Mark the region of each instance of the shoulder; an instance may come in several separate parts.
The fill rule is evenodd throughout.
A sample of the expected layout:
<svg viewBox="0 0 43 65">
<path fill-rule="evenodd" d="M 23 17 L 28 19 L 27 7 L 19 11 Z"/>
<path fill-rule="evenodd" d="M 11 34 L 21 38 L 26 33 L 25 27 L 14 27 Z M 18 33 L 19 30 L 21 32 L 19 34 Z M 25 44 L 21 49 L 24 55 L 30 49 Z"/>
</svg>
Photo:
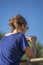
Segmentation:
<svg viewBox="0 0 43 65">
<path fill-rule="evenodd" d="M 19 33 L 18 36 L 19 39 L 26 39 L 25 35 L 21 33 Z"/>
<path fill-rule="evenodd" d="M 17 34 L 21 37 L 25 37 L 25 35 L 21 33 Z"/>
</svg>

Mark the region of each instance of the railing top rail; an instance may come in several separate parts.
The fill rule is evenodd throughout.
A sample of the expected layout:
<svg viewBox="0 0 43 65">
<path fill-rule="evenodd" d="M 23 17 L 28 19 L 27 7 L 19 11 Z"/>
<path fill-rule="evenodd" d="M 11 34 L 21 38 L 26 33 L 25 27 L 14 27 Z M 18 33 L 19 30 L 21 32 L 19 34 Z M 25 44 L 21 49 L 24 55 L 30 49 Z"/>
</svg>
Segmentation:
<svg viewBox="0 0 43 65">
<path fill-rule="evenodd" d="M 39 62 L 43 62 L 43 58 L 33 58 L 35 59 L 30 59 L 26 61 L 27 60 L 25 60 L 20 61 L 24 63 L 28 63 Z"/>
</svg>

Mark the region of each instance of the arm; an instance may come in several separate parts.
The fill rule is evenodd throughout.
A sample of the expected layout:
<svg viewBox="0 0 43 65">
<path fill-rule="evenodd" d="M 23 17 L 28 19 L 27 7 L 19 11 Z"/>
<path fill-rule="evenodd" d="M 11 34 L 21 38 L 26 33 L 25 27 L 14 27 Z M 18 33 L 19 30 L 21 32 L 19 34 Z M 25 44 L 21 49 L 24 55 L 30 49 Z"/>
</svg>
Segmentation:
<svg viewBox="0 0 43 65">
<path fill-rule="evenodd" d="M 27 41 L 32 41 L 32 48 L 30 49 L 31 48 L 26 48 L 25 51 L 27 55 L 29 55 L 30 58 L 34 58 L 36 55 L 36 40 L 37 40 L 35 36 L 31 36 L 33 37 L 26 37 Z"/>
<path fill-rule="evenodd" d="M 35 55 L 29 47 L 28 46 L 25 50 L 26 55 L 31 58 L 35 58 Z"/>
<path fill-rule="evenodd" d="M 34 52 L 30 49 L 30 46 L 29 46 L 27 41 L 24 35 L 22 35 L 19 41 L 20 48 L 23 52 L 24 50 L 28 57 L 29 56 L 30 58 L 34 58 L 35 56 Z"/>
</svg>

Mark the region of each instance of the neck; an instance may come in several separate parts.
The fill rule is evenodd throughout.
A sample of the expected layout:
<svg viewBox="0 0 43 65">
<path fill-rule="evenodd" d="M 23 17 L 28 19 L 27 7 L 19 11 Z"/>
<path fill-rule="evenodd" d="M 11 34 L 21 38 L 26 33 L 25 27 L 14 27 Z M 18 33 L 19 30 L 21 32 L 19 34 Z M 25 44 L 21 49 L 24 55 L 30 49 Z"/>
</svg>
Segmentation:
<svg viewBox="0 0 43 65">
<path fill-rule="evenodd" d="M 16 30 L 16 29 L 12 32 L 15 33 L 21 32 L 22 34 L 21 30 Z"/>
</svg>

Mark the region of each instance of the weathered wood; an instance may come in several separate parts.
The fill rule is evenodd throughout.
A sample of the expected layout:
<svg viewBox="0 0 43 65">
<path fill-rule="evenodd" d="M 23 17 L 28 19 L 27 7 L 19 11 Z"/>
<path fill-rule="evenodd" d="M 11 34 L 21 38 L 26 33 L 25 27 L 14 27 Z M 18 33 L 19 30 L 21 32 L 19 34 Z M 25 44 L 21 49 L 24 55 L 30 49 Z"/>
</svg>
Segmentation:
<svg viewBox="0 0 43 65">
<path fill-rule="evenodd" d="M 43 62 L 43 58 L 36 58 L 34 59 L 30 59 L 30 62 Z"/>
<path fill-rule="evenodd" d="M 20 62 L 23 63 L 21 62 L 25 63 L 29 63 L 38 62 L 43 62 L 43 58 L 33 58 L 35 59 L 30 59 L 26 61 L 26 60 Z"/>
</svg>

